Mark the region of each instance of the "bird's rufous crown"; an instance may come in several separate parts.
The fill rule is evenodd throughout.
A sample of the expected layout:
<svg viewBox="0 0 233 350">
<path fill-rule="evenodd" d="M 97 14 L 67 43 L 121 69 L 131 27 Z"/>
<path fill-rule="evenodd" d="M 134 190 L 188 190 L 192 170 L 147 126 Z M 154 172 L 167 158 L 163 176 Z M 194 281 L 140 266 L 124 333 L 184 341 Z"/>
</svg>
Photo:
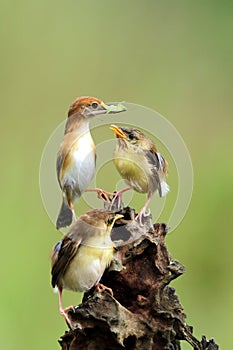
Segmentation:
<svg viewBox="0 0 233 350">
<path fill-rule="evenodd" d="M 84 109 L 84 107 L 88 107 L 89 106 L 93 103 L 95 102 L 101 105 L 102 101 L 94 97 L 86 96 L 81 96 L 83 97 L 78 97 L 71 105 L 68 112 L 68 117 L 69 117 L 76 113 L 81 113 L 82 109 Z"/>
</svg>

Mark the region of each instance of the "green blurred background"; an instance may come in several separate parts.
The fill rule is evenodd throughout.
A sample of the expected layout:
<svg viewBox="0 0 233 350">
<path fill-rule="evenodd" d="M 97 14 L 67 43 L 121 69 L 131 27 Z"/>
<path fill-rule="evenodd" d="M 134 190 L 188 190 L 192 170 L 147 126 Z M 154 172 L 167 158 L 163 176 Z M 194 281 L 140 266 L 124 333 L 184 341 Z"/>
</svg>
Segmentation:
<svg viewBox="0 0 233 350">
<path fill-rule="evenodd" d="M 1 1 L 0 25 L 1 29 L 1 149 L 2 153 L 1 174 L 1 284 L 0 295 L 1 299 L 0 328 L 2 349 L 60 349 L 56 339 L 65 332 L 66 326 L 58 311 L 58 299 L 50 287 L 50 249 L 60 237 L 50 221 L 42 205 L 39 186 L 39 165 L 43 149 L 52 132 L 64 120 L 69 105 L 78 95 L 92 95 L 107 101 L 126 101 L 141 104 L 155 109 L 171 121 L 183 137 L 190 152 L 193 163 L 195 179 L 192 201 L 187 214 L 179 227 L 166 239 L 171 254 L 186 266 L 186 274 L 173 283 L 188 316 L 187 322 L 194 326 L 194 335 L 200 338 L 203 333 L 209 338 L 214 337 L 223 349 L 232 349 L 233 280 L 232 275 L 232 180 L 233 171 L 232 156 L 232 38 L 232 1 L 226 1 L 85 1 Z M 64 292 L 64 305 L 77 304 L 81 295 Z M 182 349 L 190 349 L 189 345 L 183 345 Z"/>
</svg>

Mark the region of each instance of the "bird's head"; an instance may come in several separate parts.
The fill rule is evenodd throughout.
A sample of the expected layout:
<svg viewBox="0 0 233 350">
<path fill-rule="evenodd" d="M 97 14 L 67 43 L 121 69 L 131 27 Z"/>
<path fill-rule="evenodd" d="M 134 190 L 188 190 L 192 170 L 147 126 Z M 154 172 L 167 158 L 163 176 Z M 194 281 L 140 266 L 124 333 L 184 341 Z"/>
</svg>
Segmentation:
<svg viewBox="0 0 233 350">
<path fill-rule="evenodd" d="M 70 117 L 74 115 L 81 115 L 88 118 L 91 117 L 102 114 L 118 113 L 124 111 L 126 111 L 126 109 L 123 105 L 119 104 L 107 104 L 102 101 L 101 100 L 94 97 L 84 96 L 76 99 L 71 105 L 68 112 L 68 117 Z"/>
<path fill-rule="evenodd" d="M 93 209 L 80 216 L 79 220 L 80 220 L 93 227 L 107 230 L 111 230 L 114 225 L 115 221 L 116 221 L 124 216 L 122 215 L 107 211 L 104 209 Z"/>
<path fill-rule="evenodd" d="M 114 132 L 118 140 L 119 146 L 126 147 L 137 148 L 141 148 L 146 150 L 151 148 L 152 142 L 152 140 L 150 139 L 138 129 L 132 128 L 121 127 L 114 125 L 110 125 L 110 130 Z"/>
<path fill-rule="evenodd" d="M 110 232 L 112 229 L 116 221 L 124 217 L 124 215 L 113 213 L 110 212 L 107 217 L 106 220 L 107 230 Z"/>
<path fill-rule="evenodd" d="M 101 238 L 107 238 L 111 247 L 112 243 L 110 237 L 111 231 L 113 227 L 115 222 L 121 218 L 123 218 L 123 215 L 107 211 L 104 209 L 93 209 L 80 216 L 76 223 L 76 227 L 83 237 L 82 245 L 87 245 L 94 246 L 98 247 L 103 245 Z"/>
</svg>

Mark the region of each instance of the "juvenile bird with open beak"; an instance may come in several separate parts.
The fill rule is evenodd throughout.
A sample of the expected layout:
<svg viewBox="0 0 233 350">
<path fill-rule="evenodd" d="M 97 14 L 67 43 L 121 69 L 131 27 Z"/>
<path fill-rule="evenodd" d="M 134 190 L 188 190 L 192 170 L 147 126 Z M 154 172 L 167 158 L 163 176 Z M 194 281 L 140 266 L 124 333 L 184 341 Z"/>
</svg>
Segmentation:
<svg viewBox="0 0 233 350">
<path fill-rule="evenodd" d="M 129 187 L 120 191 L 114 196 L 113 201 L 117 199 L 121 199 L 122 193 L 130 189 L 133 189 L 138 192 L 143 193 L 147 193 L 148 195 L 147 201 L 137 216 L 141 226 L 142 224 L 142 217 L 146 215 L 146 210 L 154 192 L 158 189 L 159 196 L 162 197 L 166 195 L 169 190 L 169 187 L 166 182 L 168 163 L 157 150 L 152 140 L 139 130 L 134 128 L 119 127 L 115 125 L 111 125 L 110 129 L 115 133 L 117 139 L 114 154 L 114 162 L 118 171 Z"/>
<path fill-rule="evenodd" d="M 110 265 L 114 252 L 114 246 L 110 236 L 111 231 L 115 221 L 124 216 L 101 209 L 94 209 L 80 216 L 78 220 L 71 226 L 70 231 L 66 234 L 62 240 L 57 243 L 53 249 L 51 258 L 52 262 L 52 287 L 57 286 L 59 295 L 59 309 L 62 316 L 70 323 L 67 312 L 71 307 L 63 309 L 62 304 L 62 290 L 66 289 L 79 292 L 84 292 L 90 290 L 93 286 L 98 284 L 106 268 Z M 104 290 L 109 288 L 100 285 Z"/>
<path fill-rule="evenodd" d="M 106 104 L 97 98 L 84 96 L 76 99 L 70 107 L 68 113 L 68 118 L 65 127 L 64 136 L 57 155 L 57 165 L 56 163 L 58 180 L 63 196 L 63 202 L 57 219 L 56 226 L 57 229 L 68 226 L 72 223 L 73 216 L 75 219 L 74 205 L 83 193 L 88 187 L 95 174 L 96 162 L 96 152 L 94 143 L 90 132 L 89 123 L 92 117 L 103 114 L 117 113 L 127 110 L 122 104 Z"/>
</svg>

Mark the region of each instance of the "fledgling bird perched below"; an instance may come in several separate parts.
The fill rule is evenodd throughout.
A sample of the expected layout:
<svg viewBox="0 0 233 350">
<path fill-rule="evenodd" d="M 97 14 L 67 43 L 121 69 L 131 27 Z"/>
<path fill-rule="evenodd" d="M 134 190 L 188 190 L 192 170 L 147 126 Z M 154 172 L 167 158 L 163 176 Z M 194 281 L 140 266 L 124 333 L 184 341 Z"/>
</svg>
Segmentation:
<svg viewBox="0 0 233 350">
<path fill-rule="evenodd" d="M 137 217 L 139 221 L 142 225 L 142 216 L 146 216 L 146 209 L 151 199 L 154 192 L 158 189 L 159 196 L 162 197 L 166 195 L 169 190 L 169 187 L 166 182 L 167 170 L 168 164 L 166 161 L 157 150 L 152 140 L 140 131 L 140 130 L 132 128 L 119 127 L 115 125 L 111 125 L 110 129 L 115 133 L 117 140 L 114 155 L 114 162 L 117 169 L 121 176 L 130 187 L 129 187 L 118 192 L 113 199 L 114 202 L 117 197 L 121 198 L 122 193 L 130 189 L 133 189 L 138 192 L 148 194 L 147 200 L 144 206 L 139 213 Z"/>
<path fill-rule="evenodd" d="M 75 219 L 74 206 L 75 202 L 79 199 L 83 192 L 86 190 L 94 176 L 96 164 L 96 152 L 94 143 L 90 132 L 89 125 L 90 119 L 97 115 L 104 114 L 117 113 L 127 110 L 122 104 L 106 104 L 97 98 L 84 96 L 76 99 L 70 107 L 68 113 L 68 118 L 65 127 L 64 136 L 57 155 L 57 162 L 56 164 L 58 181 L 63 194 L 63 200 L 56 224 L 56 228 L 59 229 L 70 225 L 74 216 Z"/>
<path fill-rule="evenodd" d="M 62 290 L 66 289 L 79 292 L 84 292 L 89 290 L 95 285 L 97 285 L 105 270 L 110 265 L 114 252 L 114 246 L 110 236 L 111 230 L 116 220 L 120 219 L 124 216 L 101 209 L 94 209 L 80 216 L 78 220 L 74 222 L 69 231 L 60 242 L 55 245 L 52 252 L 52 287 L 58 286 L 59 296 L 59 309 L 62 316 L 70 323 L 65 311 L 73 307 L 63 309 L 62 304 Z M 108 288 L 101 285 L 103 288 L 108 289 Z"/>
</svg>

